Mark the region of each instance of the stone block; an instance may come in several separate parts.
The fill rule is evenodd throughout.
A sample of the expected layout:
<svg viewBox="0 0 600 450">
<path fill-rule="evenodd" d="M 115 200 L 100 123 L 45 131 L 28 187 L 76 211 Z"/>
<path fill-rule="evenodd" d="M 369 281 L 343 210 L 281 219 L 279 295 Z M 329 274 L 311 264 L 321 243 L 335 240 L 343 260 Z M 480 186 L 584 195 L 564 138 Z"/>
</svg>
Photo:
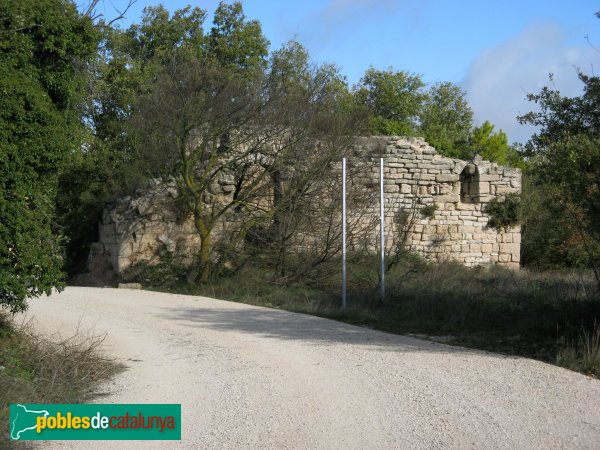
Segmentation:
<svg viewBox="0 0 600 450">
<path fill-rule="evenodd" d="M 504 168 L 503 171 L 503 175 L 504 177 L 515 178 L 520 178 L 521 174 L 521 172 L 519 169 L 515 168 Z"/>
<path fill-rule="evenodd" d="M 479 177 L 479 181 L 482 182 L 490 182 L 499 181 L 500 179 L 500 175 L 490 174 L 481 174 Z"/>
<path fill-rule="evenodd" d="M 449 173 L 442 173 L 437 175 L 436 176 L 436 181 L 441 183 L 444 182 L 455 182 L 459 181 L 459 174 Z"/>
<path fill-rule="evenodd" d="M 459 202 L 461 203 L 457 203 L 456 208 L 457 210 L 462 211 L 476 211 L 478 206 L 478 205 L 471 203 L 465 203 Z M 459 197 L 458 195 L 455 196 Z"/>
<path fill-rule="evenodd" d="M 118 256 L 121 257 L 127 257 L 131 256 L 132 252 L 132 244 L 129 242 L 124 242 L 126 243 L 121 243 L 119 247 L 118 248 Z"/>
<path fill-rule="evenodd" d="M 439 195 L 435 197 L 434 198 L 436 202 L 441 203 L 458 203 L 460 199 L 460 196 L 456 194 L 448 194 L 444 195 Z"/>
<path fill-rule="evenodd" d="M 131 265 L 131 261 L 129 258 L 123 257 L 118 257 L 117 260 L 117 264 L 118 272 L 121 273 L 128 269 Z"/>
<path fill-rule="evenodd" d="M 400 187 L 400 192 L 404 194 L 408 194 L 412 192 L 412 188 L 410 184 L 402 184 L 401 189 Z"/>
<path fill-rule="evenodd" d="M 497 185 L 496 188 L 496 194 L 499 195 L 513 192 L 516 190 L 508 185 Z"/>
<path fill-rule="evenodd" d="M 478 191 L 480 195 L 483 194 L 489 194 L 490 192 L 490 186 L 489 182 L 479 182 L 478 185 Z"/>
<path fill-rule="evenodd" d="M 520 244 L 512 243 L 500 243 L 499 246 L 500 253 L 509 254 L 520 254 Z"/>
<path fill-rule="evenodd" d="M 142 289 L 142 285 L 139 283 L 119 283 L 118 286 L 119 289 Z"/>
<path fill-rule="evenodd" d="M 469 252 L 472 253 L 481 253 L 482 249 L 482 248 L 481 244 L 469 244 Z"/>
</svg>

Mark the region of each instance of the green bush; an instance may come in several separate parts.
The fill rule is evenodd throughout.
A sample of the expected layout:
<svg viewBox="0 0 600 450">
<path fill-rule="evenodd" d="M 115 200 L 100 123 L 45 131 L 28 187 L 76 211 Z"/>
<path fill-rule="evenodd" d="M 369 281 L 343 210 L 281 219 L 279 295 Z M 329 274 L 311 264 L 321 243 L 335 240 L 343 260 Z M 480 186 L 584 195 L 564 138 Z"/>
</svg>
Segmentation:
<svg viewBox="0 0 600 450">
<path fill-rule="evenodd" d="M 504 198 L 494 198 L 484 207 L 483 211 L 489 216 L 488 227 L 493 228 L 499 231 L 503 231 L 519 224 L 520 210 L 520 196 L 515 193 L 509 193 L 504 196 Z"/>
</svg>

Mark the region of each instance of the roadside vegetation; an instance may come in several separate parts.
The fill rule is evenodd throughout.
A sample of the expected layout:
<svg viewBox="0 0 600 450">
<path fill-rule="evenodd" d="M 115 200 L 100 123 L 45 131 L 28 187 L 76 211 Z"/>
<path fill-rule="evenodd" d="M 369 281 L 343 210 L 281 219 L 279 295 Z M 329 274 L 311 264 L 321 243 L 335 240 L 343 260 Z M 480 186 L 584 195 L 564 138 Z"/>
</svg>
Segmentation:
<svg viewBox="0 0 600 450">
<path fill-rule="evenodd" d="M 420 75 L 405 70 L 369 68 L 353 87 L 335 64 L 314 64 L 303 45 L 293 40 L 272 51 L 258 20 L 246 18 L 241 2 L 219 3 L 212 16 L 205 10 L 188 6 L 172 13 L 162 6 L 147 7 L 141 19 L 127 28 L 95 11 L 99 1 L 91 1 L 88 11 L 80 11 L 72 0 L 10 0 L 0 3 L 0 91 L 0 287 L 0 312 L 24 312 L 29 298 L 64 288 L 66 280 L 84 272 L 91 243 L 98 241 L 98 223 L 106 206 L 155 179 L 175 180 L 181 219 L 191 218 L 202 247 L 192 266 L 181 267 L 176 256 L 164 257 L 159 265 L 135 267 L 129 278 L 153 289 L 209 296 L 319 315 L 373 328 L 509 354 L 532 357 L 596 376 L 600 374 L 600 101 L 600 77 L 579 73 L 583 94 L 571 99 L 548 87 L 528 96 L 536 110 L 517 119 L 539 128 L 527 143 L 509 145 L 508 135 L 487 121 L 476 127 L 465 91 L 449 82 L 426 85 Z M 350 263 L 348 309 L 340 310 L 339 265 L 341 219 L 337 163 L 348 152 L 355 135 L 422 135 L 443 155 L 470 160 L 476 155 L 524 170 L 522 197 L 507 197 L 489 207 L 496 227 L 522 225 L 522 272 L 511 272 L 501 268 L 469 269 L 452 264 L 431 265 L 400 247 L 387 263 L 387 299 L 379 301 L 374 255 L 354 255 Z M 67 402 L 85 399 L 94 385 L 117 370 L 97 352 L 100 341 L 74 338 L 52 343 L 3 318 L 0 324 L 0 423 L 6 426 L 7 404 L 18 401 Z M 217 242 L 215 230 L 223 217 L 236 218 L 225 246 Z M 301 241 L 315 243 L 312 253 L 299 255 L 293 251 Z M 234 189 L 229 196 L 209 196 L 223 182 Z M 349 198 L 355 212 L 369 205 L 370 198 Z M 330 200 L 314 194 L 328 191 Z"/>
<path fill-rule="evenodd" d="M 20 324 L 6 314 L 0 314 L 0 448 L 4 448 L 10 444 L 17 445 L 9 440 L 9 420 L 10 404 L 21 403 L 80 403 L 88 401 L 96 395 L 99 383 L 109 378 L 120 370 L 121 366 L 103 356 L 100 350 L 103 337 L 85 337 L 78 335 L 67 337 L 46 338 L 36 334 L 28 324 Z"/>
</svg>

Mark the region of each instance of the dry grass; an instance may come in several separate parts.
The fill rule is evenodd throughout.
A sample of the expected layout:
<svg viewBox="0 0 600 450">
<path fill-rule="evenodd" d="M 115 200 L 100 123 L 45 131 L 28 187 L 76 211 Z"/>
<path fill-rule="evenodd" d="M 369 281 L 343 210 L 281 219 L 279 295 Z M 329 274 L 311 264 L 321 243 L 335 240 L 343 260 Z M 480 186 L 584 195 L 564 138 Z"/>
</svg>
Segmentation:
<svg viewBox="0 0 600 450">
<path fill-rule="evenodd" d="M 17 443 L 8 441 L 9 407 L 11 403 L 79 403 L 88 400 L 97 393 L 98 384 L 121 370 L 121 366 L 102 355 L 101 348 L 104 336 L 84 336 L 77 334 L 66 338 L 57 336 L 51 340 L 35 333 L 29 324 L 17 324 L 0 311 L 0 449 L 12 445 L 16 447 Z"/>
<path fill-rule="evenodd" d="M 592 330 L 581 329 L 578 335 L 574 337 L 560 337 L 558 344 L 558 351 L 556 361 L 558 365 L 587 374 L 600 377 L 600 323 L 596 322 Z"/>
</svg>

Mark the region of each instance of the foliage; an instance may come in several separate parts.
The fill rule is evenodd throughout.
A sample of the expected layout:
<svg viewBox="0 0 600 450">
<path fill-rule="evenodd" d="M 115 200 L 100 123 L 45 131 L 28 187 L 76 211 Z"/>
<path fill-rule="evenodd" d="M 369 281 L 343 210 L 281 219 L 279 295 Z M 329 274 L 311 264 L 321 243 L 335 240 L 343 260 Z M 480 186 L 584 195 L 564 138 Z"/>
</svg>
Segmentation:
<svg viewBox="0 0 600 450">
<path fill-rule="evenodd" d="M 4 1 L 0 6 L 0 92 L 4 93 L 0 108 L 0 218 L 0 306 L 7 307 L 13 312 L 25 309 L 27 297 L 49 294 L 53 287 L 62 287 L 62 255 L 59 237 L 53 229 L 57 174 L 64 160 L 80 141 L 79 116 L 83 82 L 82 72 L 86 60 L 93 54 L 96 44 L 95 34 L 90 20 L 80 16 L 72 3 L 65 0 L 30 1 Z"/>
<path fill-rule="evenodd" d="M 600 128 L 600 77 L 585 75 L 579 71 L 578 76 L 583 85 L 583 95 L 576 97 L 563 97 L 559 91 L 544 87 L 536 94 L 528 94 L 527 99 L 538 106 L 540 110 L 530 112 L 518 117 L 520 123 L 534 125 L 540 127 L 540 131 L 534 134 L 528 143 L 527 148 L 531 155 L 536 154 L 552 143 L 559 142 L 564 138 L 580 135 L 595 136 Z M 549 82 L 553 81 L 552 74 Z"/>
<path fill-rule="evenodd" d="M 501 130 L 494 132 L 494 126 L 489 121 L 485 121 L 481 127 L 475 127 L 472 132 L 469 140 L 468 153 L 470 157 L 465 159 L 471 159 L 476 155 L 480 155 L 485 160 L 494 161 L 504 165 L 506 162 L 509 151 L 508 138 L 506 134 Z"/>
<path fill-rule="evenodd" d="M 436 203 L 432 203 L 421 208 L 421 212 L 420 210 L 422 216 L 429 219 L 433 219 L 435 215 L 435 213 L 437 209 L 437 205 Z"/>
<path fill-rule="evenodd" d="M 372 67 L 367 70 L 353 91 L 358 103 L 368 107 L 372 115 L 369 126 L 369 133 L 377 135 L 413 135 L 417 127 L 417 120 L 425 95 L 422 89 L 425 85 L 420 76 L 404 71 L 395 71 L 391 68 L 385 71 L 376 70 Z"/>
<path fill-rule="evenodd" d="M 484 212 L 489 216 L 488 227 L 493 228 L 499 231 L 508 231 L 509 228 L 517 225 L 520 220 L 520 207 L 521 203 L 520 196 L 515 193 L 509 193 L 504 196 L 504 198 L 498 197 L 493 198 L 484 208 Z"/>
<path fill-rule="evenodd" d="M 269 42 L 262 33 L 261 24 L 256 20 L 246 20 L 241 3 L 237 1 L 230 5 L 221 1 L 214 15 L 213 24 L 208 40 L 208 53 L 225 69 L 229 71 L 233 70 L 242 74 L 247 74 L 266 68 Z"/>
<path fill-rule="evenodd" d="M 158 174 L 178 174 L 182 197 L 192 215 L 201 242 L 198 277 L 199 282 L 207 282 L 211 274 L 219 271 L 215 258 L 226 264 L 228 254 L 239 253 L 247 234 L 262 227 L 268 231 L 270 243 L 279 242 L 279 267 L 285 268 L 285 254 L 292 234 L 297 234 L 299 222 L 291 217 L 306 217 L 318 180 L 322 180 L 333 160 L 350 141 L 354 127 L 345 125 L 348 121 L 338 106 L 344 99 L 344 81 L 333 66 L 312 67 L 308 62 L 306 51 L 295 42 L 274 53 L 268 71 L 250 69 L 240 76 L 238 65 L 232 67 L 230 62 L 188 54 L 176 56 L 145 86 L 145 93 L 139 96 L 130 126 L 137 148 Z M 219 255 L 214 255 L 213 231 L 223 218 L 236 215 L 240 225 L 219 249 Z M 214 188 L 226 181 L 234 188 L 230 195 L 220 197 Z"/>
<path fill-rule="evenodd" d="M 557 91 L 545 88 L 538 94 L 528 97 L 540 106 L 540 112 L 531 112 L 519 118 L 522 123 L 531 123 L 542 127 L 527 144 L 533 181 L 543 190 L 546 201 L 542 206 L 541 213 L 551 217 L 560 231 L 559 235 L 550 236 L 549 244 L 558 245 L 558 252 L 563 258 L 562 263 L 593 269 L 600 289 L 600 188 L 598 184 L 600 177 L 600 139 L 598 135 L 600 94 L 600 78 L 587 76 L 580 73 L 579 77 L 585 86 L 582 96 L 572 98 L 564 97 Z"/>
<path fill-rule="evenodd" d="M 70 278 L 86 269 L 90 245 L 98 240 L 98 228 L 104 208 L 119 197 L 127 194 L 144 185 L 147 179 L 144 175 L 144 165 L 140 161 L 128 159 L 107 145 L 103 146 L 95 139 L 90 150 L 85 152 L 73 151 L 70 158 L 63 166 L 59 179 L 57 201 L 57 221 L 66 237 L 64 269 Z"/>
<path fill-rule="evenodd" d="M 468 146 L 469 134 L 472 127 L 473 112 L 466 100 L 466 92 L 454 84 L 447 82 L 434 84 L 428 91 L 419 116 L 420 122 L 419 129 L 425 138 L 440 154 L 451 157 L 461 157 L 463 149 Z"/>
</svg>

